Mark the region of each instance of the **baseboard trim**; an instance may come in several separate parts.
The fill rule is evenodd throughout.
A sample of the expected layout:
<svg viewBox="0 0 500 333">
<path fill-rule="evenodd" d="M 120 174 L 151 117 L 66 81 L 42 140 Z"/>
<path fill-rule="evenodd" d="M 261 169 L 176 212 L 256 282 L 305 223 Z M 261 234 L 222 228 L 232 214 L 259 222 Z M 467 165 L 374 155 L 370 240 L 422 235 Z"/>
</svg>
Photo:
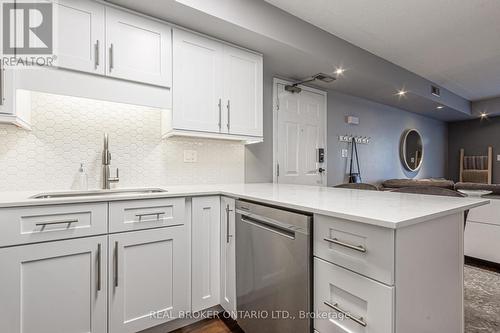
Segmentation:
<svg viewBox="0 0 500 333">
<path fill-rule="evenodd" d="M 197 312 L 195 318 L 177 319 L 171 321 L 139 332 L 140 333 L 162 333 L 171 332 L 176 330 L 193 324 L 206 319 L 208 317 L 202 313 L 212 312 L 216 312 L 221 313 L 225 311 L 220 305 L 216 305 L 216 306 Z"/>
<path fill-rule="evenodd" d="M 498 273 L 500 273 L 500 263 L 491 262 L 486 260 L 481 259 L 468 256 L 465 256 L 465 264 L 476 267 L 491 271 Z"/>
</svg>

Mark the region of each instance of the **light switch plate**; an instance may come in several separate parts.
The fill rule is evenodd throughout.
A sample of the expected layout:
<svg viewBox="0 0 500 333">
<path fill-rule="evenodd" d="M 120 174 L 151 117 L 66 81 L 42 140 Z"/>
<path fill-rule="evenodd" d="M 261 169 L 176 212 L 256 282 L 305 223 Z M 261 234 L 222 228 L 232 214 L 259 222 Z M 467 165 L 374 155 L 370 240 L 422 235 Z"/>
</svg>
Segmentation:
<svg viewBox="0 0 500 333">
<path fill-rule="evenodd" d="M 342 158 L 347 158 L 348 156 L 348 149 L 343 149 L 342 148 L 341 153 Z"/>
<path fill-rule="evenodd" d="M 184 163 L 196 163 L 197 161 L 197 151 L 195 150 L 184 150 Z"/>
<path fill-rule="evenodd" d="M 497 161 L 500 161 L 500 155 L 497 155 Z"/>
</svg>

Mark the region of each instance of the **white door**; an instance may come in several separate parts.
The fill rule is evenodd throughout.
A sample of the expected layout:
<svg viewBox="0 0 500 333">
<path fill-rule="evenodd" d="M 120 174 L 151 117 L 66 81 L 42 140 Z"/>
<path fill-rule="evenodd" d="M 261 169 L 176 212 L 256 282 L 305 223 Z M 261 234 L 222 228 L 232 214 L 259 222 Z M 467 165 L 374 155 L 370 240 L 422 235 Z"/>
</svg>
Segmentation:
<svg viewBox="0 0 500 333">
<path fill-rule="evenodd" d="M 92 1 L 70 0 L 58 0 L 55 4 L 57 8 L 56 12 L 58 16 L 55 21 L 56 25 L 57 37 L 55 40 L 56 65 L 63 68 L 92 73 L 105 74 L 105 66 L 104 62 L 105 56 L 105 31 L 104 6 Z"/>
<path fill-rule="evenodd" d="M 0 332 L 19 333 L 107 333 L 107 312 L 106 255 L 107 243 L 106 236 L 94 237 L 29 245 L 0 249 L 0 261 L 2 265 L 2 271 L 0 275 Z"/>
<path fill-rule="evenodd" d="M 217 196 L 209 197 L 194 197 L 192 200 L 192 311 L 195 312 L 220 304 L 220 224 L 221 220 L 220 215 L 220 198 Z"/>
<path fill-rule="evenodd" d="M 222 132 L 232 134 L 254 136 L 263 136 L 263 60 L 262 56 L 230 46 L 224 46 L 224 89 L 225 91 Z"/>
<path fill-rule="evenodd" d="M 189 311 L 189 236 L 185 226 L 178 226 L 164 228 L 109 235 L 109 333 L 128 333 L 137 332 L 145 329 L 171 320 L 178 316 L 178 311 Z"/>
<path fill-rule="evenodd" d="M 178 129 L 219 133 L 222 127 L 223 91 L 223 44 L 198 35 L 175 29 L 173 35 L 174 44 L 173 51 L 173 128 Z"/>
<path fill-rule="evenodd" d="M 327 180 L 326 171 L 326 93 L 312 88 L 303 87 L 300 93 L 291 93 L 285 90 L 286 81 L 274 80 L 274 94 L 277 105 L 275 112 L 275 130 L 274 145 L 276 161 L 275 178 L 278 183 L 286 183 L 308 185 L 326 185 Z M 324 162 L 319 162 L 319 149 L 324 149 Z"/>
<path fill-rule="evenodd" d="M 233 315 L 234 320 L 236 312 L 236 264 L 235 257 L 236 253 L 235 244 L 235 200 L 227 197 L 221 197 L 221 251 L 220 255 L 221 259 L 221 298 L 220 302 L 222 307 L 228 312 Z"/>
<path fill-rule="evenodd" d="M 106 74 L 113 77 L 167 87 L 171 87 L 171 28 L 164 24 L 138 16 L 108 7 L 106 10 L 106 37 L 108 61 Z"/>
</svg>

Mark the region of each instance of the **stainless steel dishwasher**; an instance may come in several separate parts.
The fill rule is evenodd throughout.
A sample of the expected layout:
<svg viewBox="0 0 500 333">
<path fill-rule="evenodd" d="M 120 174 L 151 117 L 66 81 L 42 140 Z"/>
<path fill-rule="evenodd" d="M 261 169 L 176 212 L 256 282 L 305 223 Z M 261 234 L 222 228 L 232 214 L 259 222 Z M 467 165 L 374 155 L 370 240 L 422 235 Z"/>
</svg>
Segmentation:
<svg viewBox="0 0 500 333">
<path fill-rule="evenodd" d="M 312 321 L 306 318 L 300 319 L 302 314 L 312 311 L 311 246 L 311 216 L 243 201 L 236 201 L 236 283 L 238 323 L 246 333 L 312 333 Z"/>
</svg>

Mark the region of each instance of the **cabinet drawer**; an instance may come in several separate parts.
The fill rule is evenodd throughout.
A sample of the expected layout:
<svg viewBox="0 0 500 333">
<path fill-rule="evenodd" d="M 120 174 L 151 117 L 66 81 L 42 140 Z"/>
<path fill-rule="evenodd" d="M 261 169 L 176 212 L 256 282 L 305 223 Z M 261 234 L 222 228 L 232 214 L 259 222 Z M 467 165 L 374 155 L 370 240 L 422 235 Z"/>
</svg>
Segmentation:
<svg viewBox="0 0 500 333">
<path fill-rule="evenodd" d="M 394 287 L 389 287 L 380 283 L 314 257 L 314 306 L 315 314 L 321 314 L 314 320 L 314 327 L 318 332 L 341 333 L 392 333 L 394 317 L 393 311 L 394 301 Z"/>
<path fill-rule="evenodd" d="M 394 284 L 394 231 L 390 229 L 334 218 L 325 216 L 315 215 L 314 219 L 314 255 L 325 260 L 349 269 L 366 276 L 390 285 Z"/>
<path fill-rule="evenodd" d="M 166 199 L 138 200 L 109 202 L 109 232 L 116 232 L 154 228 L 179 225 L 184 224 L 185 206 L 185 198 L 170 198 Z"/>
<path fill-rule="evenodd" d="M 468 216 L 468 221 L 492 224 L 499 225 L 500 227 L 500 200 L 496 199 L 491 199 L 490 204 L 471 209 Z"/>
<path fill-rule="evenodd" d="M 465 229 L 465 239 L 464 243 L 465 255 L 493 262 L 500 264 L 500 226 L 489 224 L 469 221 Z"/>
<path fill-rule="evenodd" d="M 5 246 L 54 240 L 94 235 L 107 233 L 107 203 L 90 203 L 88 204 L 52 205 L 14 208 L 6 208 L 0 210 L 0 246 Z"/>
</svg>

